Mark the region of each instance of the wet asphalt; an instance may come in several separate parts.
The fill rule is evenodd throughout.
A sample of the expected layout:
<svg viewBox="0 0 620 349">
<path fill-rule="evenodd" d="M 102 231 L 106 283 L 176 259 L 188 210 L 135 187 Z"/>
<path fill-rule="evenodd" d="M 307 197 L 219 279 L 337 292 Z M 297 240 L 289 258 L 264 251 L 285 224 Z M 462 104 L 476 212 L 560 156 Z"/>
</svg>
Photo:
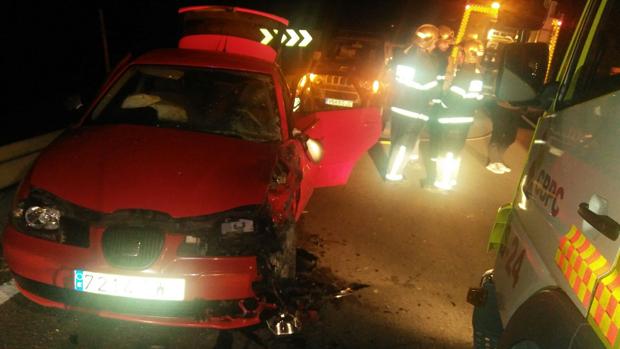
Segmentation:
<svg viewBox="0 0 620 349">
<path fill-rule="evenodd" d="M 426 175 L 421 165 L 410 164 L 406 171 L 406 180 L 401 183 L 385 183 L 379 173 L 384 165 L 387 146 L 376 145 L 357 165 L 348 184 L 342 187 L 317 189 L 298 225 L 300 246 L 319 257 L 318 268 L 342 283 L 361 283 L 369 286 L 337 302 L 329 302 L 319 311 L 319 320 L 305 323 L 302 335 L 289 343 L 274 343 L 263 328 L 250 335 L 236 332 L 222 334 L 214 330 L 172 328 L 103 319 L 96 316 L 43 308 L 18 295 L 0 305 L 0 348 L 261 348 L 260 341 L 272 347 L 309 348 L 471 348 L 471 321 L 472 307 L 464 301 L 468 287 L 476 286 L 482 273 L 493 266 L 494 254 L 486 252 L 486 241 L 498 207 L 512 199 L 525 158 L 530 132 L 521 129 L 517 142 L 510 147 L 506 155 L 506 163 L 514 169 L 512 173 L 499 176 L 485 170 L 487 137 L 468 142 L 464 154 L 459 186 L 449 194 L 434 192 L 421 189 L 418 181 Z M 0 192 L 0 223 L 5 223 L 14 187 Z M 0 255 L 0 286 L 11 279 L 8 270 Z"/>
</svg>

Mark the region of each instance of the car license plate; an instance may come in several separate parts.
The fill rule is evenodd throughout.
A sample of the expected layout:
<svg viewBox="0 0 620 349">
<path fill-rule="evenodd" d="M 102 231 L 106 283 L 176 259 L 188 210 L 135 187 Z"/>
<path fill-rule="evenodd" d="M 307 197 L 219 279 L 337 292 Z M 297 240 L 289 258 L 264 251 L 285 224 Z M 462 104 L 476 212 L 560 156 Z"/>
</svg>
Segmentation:
<svg viewBox="0 0 620 349">
<path fill-rule="evenodd" d="M 345 100 L 330 98 L 326 98 L 325 100 L 325 104 L 335 106 L 345 107 L 349 107 L 349 108 L 353 107 L 353 101 L 349 100 Z"/>
<path fill-rule="evenodd" d="M 183 300 L 185 293 L 185 280 L 181 278 L 167 278 L 147 277 L 120 275 L 91 272 L 83 270 L 74 270 L 74 286 L 75 290 L 84 292 L 115 296 L 141 299 L 156 300 Z"/>
</svg>

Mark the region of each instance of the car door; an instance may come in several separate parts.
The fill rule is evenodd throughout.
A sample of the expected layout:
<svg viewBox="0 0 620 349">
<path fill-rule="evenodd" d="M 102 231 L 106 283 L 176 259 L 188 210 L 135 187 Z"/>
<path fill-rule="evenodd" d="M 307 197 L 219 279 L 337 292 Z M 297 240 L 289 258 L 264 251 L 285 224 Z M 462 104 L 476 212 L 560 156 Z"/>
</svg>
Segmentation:
<svg viewBox="0 0 620 349">
<path fill-rule="evenodd" d="M 605 339 L 614 322 L 620 320 L 619 313 L 614 313 L 618 300 L 616 275 L 618 266 L 617 258 L 620 242 L 618 238 L 620 217 L 620 109 L 620 40 L 620 28 L 614 22 L 619 14 L 619 1 L 607 4 L 606 12 L 595 11 L 590 19 L 591 33 L 583 36 L 572 58 L 572 70 L 562 82 L 555 112 L 542 117 L 537 130 L 521 186 L 522 190 L 516 205 L 515 217 L 526 233 L 528 239 L 536 246 L 557 284 L 563 288 L 601 336 Z"/>
<path fill-rule="evenodd" d="M 357 161 L 378 141 L 381 130 L 381 114 L 379 108 L 357 108 L 341 110 L 323 111 L 300 117 L 296 119 L 296 128 L 300 130 L 313 140 L 317 141 L 322 145 L 323 151 L 322 159 L 316 163 L 312 163 L 304 175 L 307 182 L 315 188 L 341 185 L 346 184 Z"/>
</svg>

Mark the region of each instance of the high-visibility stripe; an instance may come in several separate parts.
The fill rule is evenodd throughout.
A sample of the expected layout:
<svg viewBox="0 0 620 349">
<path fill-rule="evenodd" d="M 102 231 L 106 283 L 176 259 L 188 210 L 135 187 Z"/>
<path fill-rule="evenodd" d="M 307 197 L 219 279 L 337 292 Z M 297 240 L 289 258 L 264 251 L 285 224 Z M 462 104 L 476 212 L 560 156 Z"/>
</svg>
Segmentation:
<svg viewBox="0 0 620 349">
<path fill-rule="evenodd" d="M 439 124 L 462 124 L 471 123 L 475 120 L 474 119 L 473 117 L 443 117 L 438 119 Z"/>
<path fill-rule="evenodd" d="M 404 146 L 400 146 L 395 160 L 390 170 L 386 175 L 386 179 L 390 180 L 391 181 L 399 181 L 403 179 L 403 177 L 402 173 L 399 173 L 399 168 L 400 169 L 403 161 L 404 161 L 406 153 L 406 147 Z"/>
<path fill-rule="evenodd" d="M 615 268 L 609 273 L 610 265 L 607 260 L 586 237 L 573 225 L 570 230 L 561 240 L 555 256 L 555 261 L 569 284 L 570 288 L 588 311 L 588 321 L 608 348 L 620 348 L 620 342 L 617 337 L 620 327 L 620 264 L 616 263 Z"/>
<path fill-rule="evenodd" d="M 620 308 L 618 304 L 620 301 L 620 273 L 618 270 L 619 266 L 617 264 L 615 269 L 598 283 L 590 309 L 588 313 L 588 320 L 593 326 L 599 334 L 613 348 L 620 347 L 620 341 L 618 341 L 618 331 L 620 328 Z"/>
<path fill-rule="evenodd" d="M 556 250 L 555 261 L 569 284 L 569 286 L 573 291 L 584 307 L 588 308 L 594 292 L 595 281 L 604 274 L 609 266 L 605 257 L 599 253 L 594 245 L 573 225 L 570 230 L 561 240 L 558 249 Z"/>
<path fill-rule="evenodd" d="M 462 88 L 458 86 L 452 86 L 450 87 L 450 91 L 457 94 L 463 98 L 466 99 L 476 99 L 481 100 L 483 97 L 483 95 L 477 92 L 468 92 L 466 91 Z"/>
<path fill-rule="evenodd" d="M 482 92 L 483 88 L 483 81 L 481 80 L 472 80 L 469 85 L 469 91 L 472 92 Z"/>
<path fill-rule="evenodd" d="M 425 84 L 421 84 L 417 82 L 412 80 L 408 80 L 397 78 L 396 81 L 408 87 L 418 90 L 426 91 L 434 88 L 438 85 L 438 81 L 434 80 Z"/>
<path fill-rule="evenodd" d="M 416 72 L 415 68 L 405 65 L 397 65 L 395 74 L 397 80 L 409 81 L 413 81 Z"/>
<path fill-rule="evenodd" d="M 429 116 L 419 113 L 404 109 L 397 107 L 391 107 L 391 111 L 392 111 L 400 115 L 406 116 L 407 117 L 419 119 L 424 121 L 428 121 L 429 120 Z"/>
</svg>

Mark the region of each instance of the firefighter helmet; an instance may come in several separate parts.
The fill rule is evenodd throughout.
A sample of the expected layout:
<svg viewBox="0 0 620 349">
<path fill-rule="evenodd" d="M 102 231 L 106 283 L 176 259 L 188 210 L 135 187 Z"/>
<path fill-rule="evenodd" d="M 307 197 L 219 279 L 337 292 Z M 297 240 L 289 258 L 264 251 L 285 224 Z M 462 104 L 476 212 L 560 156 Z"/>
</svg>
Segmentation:
<svg viewBox="0 0 620 349">
<path fill-rule="evenodd" d="M 414 35 L 414 40 L 415 45 L 424 50 L 430 51 L 434 48 L 437 41 L 439 37 L 439 32 L 438 28 L 431 24 L 424 24 L 417 28 Z"/>
<path fill-rule="evenodd" d="M 480 40 L 467 40 L 462 45 L 465 63 L 479 63 L 481 58 L 484 53 L 484 46 Z"/>
<path fill-rule="evenodd" d="M 438 27 L 439 33 L 439 39 L 440 41 L 444 41 L 450 44 L 454 44 L 454 38 L 455 34 L 453 30 L 449 27 L 444 25 L 442 25 Z"/>
<path fill-rule="evenodd" d="M 444 52 L 446 52 L 450 47 L 450 46 L 454 44 L 454 32 L 450 27 L 443 25 L 442 25 L 438 27 L 439 33 L 437 44 L 438 49 Z"/>
</svg>

